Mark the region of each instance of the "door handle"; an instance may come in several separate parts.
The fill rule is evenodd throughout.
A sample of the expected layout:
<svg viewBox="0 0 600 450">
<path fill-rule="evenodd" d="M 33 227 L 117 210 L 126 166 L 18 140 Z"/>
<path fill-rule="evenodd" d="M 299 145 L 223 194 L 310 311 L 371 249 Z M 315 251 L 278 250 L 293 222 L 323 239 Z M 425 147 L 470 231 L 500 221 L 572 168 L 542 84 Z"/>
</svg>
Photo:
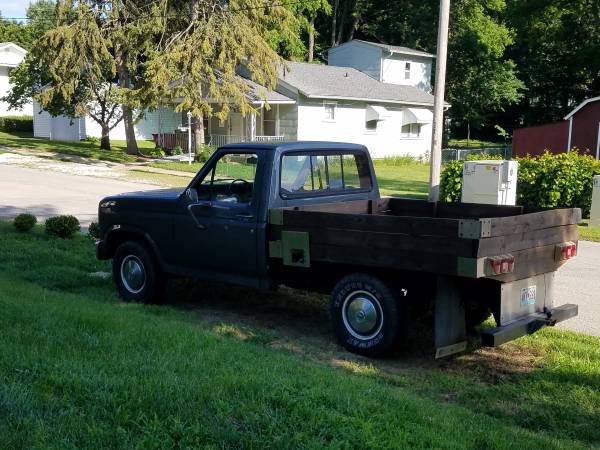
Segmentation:
<svg viewBox="0 0 600 450">
<path fill-rule="evenodd" d="M 255 217 L 252 214 L 248 213 L 240 213 L 235 215 L 237 216 L 236 217 L 244 219 L 251 219 Z"/>
</svg>

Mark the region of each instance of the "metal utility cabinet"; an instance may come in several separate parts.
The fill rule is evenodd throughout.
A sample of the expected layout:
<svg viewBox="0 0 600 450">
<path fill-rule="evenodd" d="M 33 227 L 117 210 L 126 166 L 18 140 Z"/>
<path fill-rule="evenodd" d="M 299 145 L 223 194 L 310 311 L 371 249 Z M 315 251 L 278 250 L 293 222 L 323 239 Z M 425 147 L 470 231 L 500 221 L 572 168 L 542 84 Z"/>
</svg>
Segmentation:
<svg viewBox="0 0 600 450">
<path fill-rule="evenodd" d="M 517 178 L 518 168 L 518 162 L 514 161 L 488 160 L 480 161 L 468 161 L 464 163 L 463 170 L 463 180 L 462 203 L 471 203 L 501 205 L 516 205 L 516 199 Z"/>
</svg>

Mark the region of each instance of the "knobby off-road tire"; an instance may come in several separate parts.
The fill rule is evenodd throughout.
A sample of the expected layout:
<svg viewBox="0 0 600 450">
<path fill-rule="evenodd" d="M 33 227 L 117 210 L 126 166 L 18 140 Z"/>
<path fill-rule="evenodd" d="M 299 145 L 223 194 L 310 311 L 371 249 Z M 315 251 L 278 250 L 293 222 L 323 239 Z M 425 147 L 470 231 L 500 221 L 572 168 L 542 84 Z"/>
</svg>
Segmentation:
<svg viewBox="0 0 600 450">
<path fill-rule="evenodd" d="M 115 282 L 120 296 L 125 300 L 146 303 L 158 303 L 162 301 L 167 281 L 166 275 L 162 272 L 154 256 L 146 246 L 136 241 L 126 241 L 118 247 L 113 260 L 113 278 Z"/>
<path fill-rule="evenodd" d="M 330 312 L 333 328 L 339 343 L 351 352 L 367 356 L 380 356 L 391 350 L 399 334 L 398 299 L 393 290 L 378 278 L 363 274 L 353 274 L 342 279 L 332 291 L 330 305 Z"/>
</svg>

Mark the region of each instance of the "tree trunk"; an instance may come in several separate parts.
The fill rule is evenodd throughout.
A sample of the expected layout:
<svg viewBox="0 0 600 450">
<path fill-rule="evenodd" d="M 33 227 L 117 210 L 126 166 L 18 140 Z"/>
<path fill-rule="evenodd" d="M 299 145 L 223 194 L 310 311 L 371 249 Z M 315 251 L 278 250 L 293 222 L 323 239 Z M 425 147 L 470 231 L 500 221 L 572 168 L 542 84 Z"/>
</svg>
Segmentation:
<svg viewBox="0 0 600 450">
<path fill-rule="evenodd" d="M 470 136 L 471 132 L 470 127 L 470 121 L 468 121 L 467 124 L 467 148 L 469 148 L 470 144 Z"/>
<path fill-rule="evenodd" d="M 133 118 L 133 114 L 132 109 L 125 105 L 122 105 L 123 113 L 123 118 L 125 133 L 127 147 L 126 152 L 131 155 L 138 155 L 139 153 L 138 147 L 135 135 L 134 123 Z"/>
<path fill-rule="evenodd" d="M 343 7 L 342 8 L 339 25 L 338 26 L 338 31 L 337 35 L 336 44 L 337 45 L 341 44 L 343 40 L 343 35 L 345 24 L 346 17 L 348 13 L 349 6 L 346 1 L 345 4 L 341 6 Z"/>
<path fill-rule="evenodd" d="M 196 118 L 194 127 L 193 128 L 195 143 L 195 150 L 196 156 L 203 151 L 205 143 L 204 124 L 204 119 L 202 115 L 200 117 Z"/>
<path fill-rule="evenodd" d="M 308 37 L 308 62 L 313 62 L 314 56 L 314 45 L 315 25 L 314 27 L 315 21 L 315 16 L 311 16 L 309 24 Z"/>
<path fill-rule="evenodd" d="M 126 150 L 127 154 L 134 155 L 138 155 L 139 152 L 135 134 L 133 115 L 133 111 L 128 105 L 122 104 L 124 128 L 125 129 L 126 145 L 127 146 Z M 123 89 L 130 89 L 130 77 L 129 70 L 126 65 L 126 58 L 119 45 L 115 45 L 115 52 L 119 86 Z"/>
<path fill-rule="evenodd" d="M 100 149 L 105 150 L 111 150 L 110 140 L 109 133 L 110 129 L 108 124 L 102 124 L 101 127 Z"/>
<path fill-rule="evenodd" d="M 331 42 L 331 47 L 335 47 L 336 45 L 336 40 L 337 22 L 337 18 L 339 6 L 339 1 L 341 0 L 335 0 L 332 15 L 332 21 Z"/>
</svg>

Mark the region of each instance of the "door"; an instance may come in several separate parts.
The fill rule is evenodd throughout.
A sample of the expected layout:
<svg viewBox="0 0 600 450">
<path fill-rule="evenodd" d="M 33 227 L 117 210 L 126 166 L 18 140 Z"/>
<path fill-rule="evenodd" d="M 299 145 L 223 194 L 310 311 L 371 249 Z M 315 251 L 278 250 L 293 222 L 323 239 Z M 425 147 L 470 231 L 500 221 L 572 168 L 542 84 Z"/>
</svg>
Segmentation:
<svg viewBox="0 0 600 450">
<path fill-rule="evenodd" d="M 262 173 L 262 159 L 259 154 L 233 151 L 224 151 L 217 154 L 204 171 L 204 176 L 188 189 L 180 202 L 180 209 L 174 230 L 174 241 L 178 246 L 176 254 L 177 265 L 196 271 L 219 273 L 231 277 L 252 277 L 258 273 L 257 260 L 258 240 L 257 236 L 258 214 L 260 199 L 255 185 L 258 173 Z"/>
</svg>

